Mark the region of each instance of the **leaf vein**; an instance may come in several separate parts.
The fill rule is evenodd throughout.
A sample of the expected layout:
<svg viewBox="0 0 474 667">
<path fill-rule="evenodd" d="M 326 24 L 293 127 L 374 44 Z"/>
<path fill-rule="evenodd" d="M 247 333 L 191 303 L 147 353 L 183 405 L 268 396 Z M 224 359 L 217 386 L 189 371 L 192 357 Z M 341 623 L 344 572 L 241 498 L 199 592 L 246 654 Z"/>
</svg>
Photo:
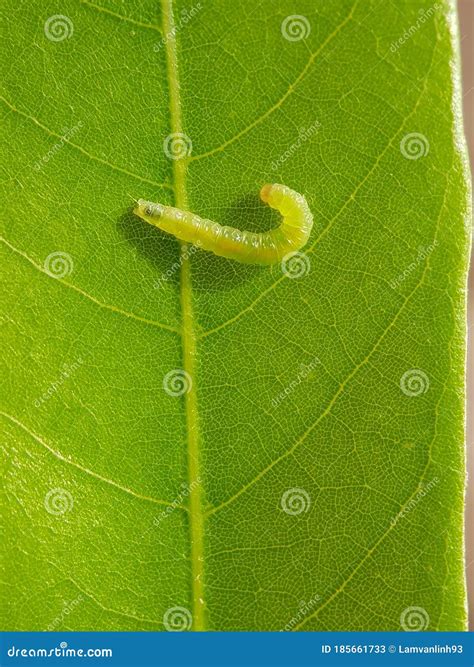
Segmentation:
<svg viewBox="0 0 474 667">
<path fill-rule="evenodd" d="M 316 51 L 311 54 L 306 64 L 300 73 L 290 85 L 282 97 L 271 107 L 245 128 L 219 146 L 204 153 L 189 157 L 188 162 L 200 160 L 211 156 L 222 151 L 256 127 L 264 120 L 281 107 L 294 91 L 295 87 L 303 80 L 317 57 L 324 49 L 338 34 L 352 18 L 358 2 L 353 4 L 350 12 L 346 17 L 333 31 L 324 41 Z"/>
<path fill-rule="evenodd" d="M 32 122 L 52 137 L 59 139 L 68 145 L 80 152 L 88 158 L 114 170 L 124 174 L 142 182 L 144 182 L 163 189 L 171 189 L 170 185 L 166 183 L 160 183 L 139 175 L 124 168 L 109 162 L 101 158 L 90 153 L 80 146 L 66 139 L 61 135 L 56 133 L 43 124 L 36 118 L 28 113 L 21 110 L 12 105 L 7 99 L 2 96 L 0 98 L 4 103 L 12 112 L 16 113 Z"/>
<path fill-rule="evenodd" d="M 108 9 L 94 4 L 86 0 L 80 0 L 81 4 L 86 6 L 101 13 L 104 13 L 117 18 L 125 22 L 128 22 L 139 27 L 150 29 L 154 30 L 162 34 L 161 26 L 141 22 Z"/>
<path fill-rule="evenodd" d="M 44 440 L 25 425 L 10 414 L 1 411 L 0 414 L 20 428 L 45 449 L 59 460 L 76 468 L 82 472 L 97 479 L 102 482 L 110 485 L 138 499 L 164 506 L 188 511 L 186 507 L 139 493 L 111 479 L 105 477 L 97 473 L 77 462 L 65 456 L 60 452 L 49 445 Z"/>
<path fill-rule="evenodd" d="M 57 282 L 69 288 L 85 297 L 100 307 L 129 318 L 155 327 L 167 331 L 175 333 L 180 333 L 177 328 L 157 321 L 148 319 L 117 307 L 113 305 L 104 303 L 100 301 L 90 294 L 73 284 L 63 279 L 52 278 Z M 35 268 L 42 273 L 51 278 L 47 271 L 42 266 L 37 263 L 23 251 L 17 248 L 4 238 L 0 236 L 0 240 L 15 253 L 21 256 L 25 259 Z"/>
</svg>

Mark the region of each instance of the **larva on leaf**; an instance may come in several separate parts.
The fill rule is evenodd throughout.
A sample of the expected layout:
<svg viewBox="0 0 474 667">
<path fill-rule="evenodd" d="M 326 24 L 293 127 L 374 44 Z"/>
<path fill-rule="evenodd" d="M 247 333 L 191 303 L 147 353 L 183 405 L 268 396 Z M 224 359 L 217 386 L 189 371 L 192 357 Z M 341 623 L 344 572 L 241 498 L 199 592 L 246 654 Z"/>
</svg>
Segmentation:
<svg viewBox="0 0 474 667">
<path fill-rule="evenodd" d="M 212 252 L 217 255 L 243 263 L 267 265 L 279 262 L 289 253 L 301 249 L 307 242 L 313 226 L 313 217 L 304 196 L 281 184 L 267 184 L 262 187 L 260 194 L 261 200 L 280 212 L 283 218 L 279 227 L 263 233 L 253 233 L 222 225 L 189 212 L 139 199 L 133 212 L 149 223 L 174 236 L 183 241 L 191 243 L 204 250 Z"/>
</svg>

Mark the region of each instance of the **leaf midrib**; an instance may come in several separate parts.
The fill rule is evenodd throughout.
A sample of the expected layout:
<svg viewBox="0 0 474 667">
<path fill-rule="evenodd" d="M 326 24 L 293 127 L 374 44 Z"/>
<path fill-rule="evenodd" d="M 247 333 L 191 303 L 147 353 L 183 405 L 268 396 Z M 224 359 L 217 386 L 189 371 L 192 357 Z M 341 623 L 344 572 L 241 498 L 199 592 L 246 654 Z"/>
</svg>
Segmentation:
<svg viewBox="0 0 474 667">
<path fill-rule="evenodd" d="M 181 243 L 180 270 L 180 296 L 182 315 L 181 333 L 183 354 L 183 369 L 191 379 L 189 389 L 184 395 L 185 404 L 188 469 L 189 510 L 192 606 L 192 630 L 201 631 L 205 629 L 204 609 L 205 611 L 203 574 L 204 566 L 204 554 L 203 543 L 204 521 L 202 506 L 202 490 L 200 476 L 199 447 L 199 431 L 195 365 L 196 353 L 196 341 L 192 303 L 192 286 L 190 256 L 187 243 Z M 176 33 L 173 12 L 173 0 L 161 0 L 163 28 L 165 42 L 166 66 L 170 105 L 170 125 L 172 134 L 183 132 L 178 69 L 177 47 L 175 37 Z M 186 177 L 187 165 L 185 160 L 175 159 L 172 164 L 175 206 L 186 211 L 188 207 L 186 185 Z"/>
</svg>

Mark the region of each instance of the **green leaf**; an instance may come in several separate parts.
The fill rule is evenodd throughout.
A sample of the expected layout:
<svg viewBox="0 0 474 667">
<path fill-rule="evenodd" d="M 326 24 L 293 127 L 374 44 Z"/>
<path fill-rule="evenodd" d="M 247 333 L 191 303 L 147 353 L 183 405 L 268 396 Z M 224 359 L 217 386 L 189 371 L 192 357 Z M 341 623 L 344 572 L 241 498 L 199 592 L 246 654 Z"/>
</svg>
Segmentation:
<svg viewBox="0 0 474 667">
<path fill-rule="evenodd" d="M 463 558 L 465 285 L 468 247 L 468 180 L 461 118 L 454 2 L 350 0 L 179 1 L 97 0 L 46 2 L 39 7 L 7 0 L 3 99 L 5 199 L 3 262 L 8 275 L 3 326 L 9 361 L 4 393 L 6 538 L 3 559 L 3 626 L 14 630 L 279 630 L 463 630 L 466 622 Z M 182 246 L 130 213 L 131 196 L 174 205 L 226 224 L 252 230 L 269 229 L 278 219 L 257 197 L 264 182 L 281 182 L 304 194 L 314 214 L 315 228 L 304 253 L 281 267 L 246 266 Z"/>
</svg>

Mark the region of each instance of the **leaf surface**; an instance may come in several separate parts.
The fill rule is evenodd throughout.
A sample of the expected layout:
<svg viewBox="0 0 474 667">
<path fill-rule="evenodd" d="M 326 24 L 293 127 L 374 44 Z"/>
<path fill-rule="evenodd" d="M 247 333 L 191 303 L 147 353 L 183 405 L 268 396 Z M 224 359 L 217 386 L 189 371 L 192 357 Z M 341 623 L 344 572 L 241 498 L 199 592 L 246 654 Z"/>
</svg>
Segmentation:
<svg viewBox="0 0 474 667">
<path fill-rule="evenodd" d="M 8 2 L 5 6 L 5 48 L 16 56 L 4 64 L 4 226 L 3 261 L 8 277 L 3 325 L 8 356 L 4 396 L 6 537 L 4 555 L 3 625 L 16 630 L 205 630 L 400 630 L 410 625 L 429 630 L 465 629 L 462 520 L 464 481 L 463 425 L 465 328 L 464 309 L 468 241 L 468 182 L 460 113 L 454 3 L 311 0 L 178 2 L 142 0 L 63 1 L 59 28 L 55 3 Z M 291 266 L 249 267 L 185 247 L 130 214 L 131 197 L 163 202 L 242 229 L 267 230 L 278 220 L 257 198 L 264 182 L 283 182 L 306 196 L 316 219 L 310 243 Z"/>
</svg>

